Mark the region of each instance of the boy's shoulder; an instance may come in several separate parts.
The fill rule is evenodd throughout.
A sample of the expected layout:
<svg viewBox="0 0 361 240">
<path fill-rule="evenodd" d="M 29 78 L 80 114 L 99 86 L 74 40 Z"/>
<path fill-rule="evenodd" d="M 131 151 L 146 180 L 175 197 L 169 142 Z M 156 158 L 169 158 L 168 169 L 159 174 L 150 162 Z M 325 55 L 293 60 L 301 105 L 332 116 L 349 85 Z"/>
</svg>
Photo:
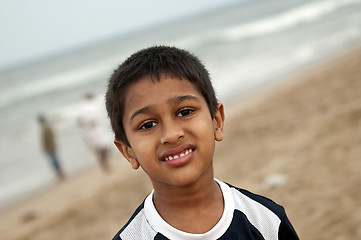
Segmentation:
<svg viewBox="0 0 361 240">
<path fill-rule="evenodd" d="M 267 197 L 256 194 L 244 189 L 236 187 L 230 184 L 225 183 L 232 191 L 231 198 L 233 198 L 234 206 L 234 218 L 241 219 L 246 219 L 246 222 L 243 221 L 241 225 L 249 223 L 250 229 L 254 227 L 265 239 L 277 239 L 282 240 L 299 239 L 296 232 L 291 224 L 283 207 Z"/>
<path fill-rule="evenodd" d="M 127 222 L 118 232 L 114 237 L 113 240 L 118 240 L 122 239 L 121 236 L 121 235 L 126 229 L 130 229 L 134 231 L 132 232 L 137 232 L 137 230 L 135 229 L 139 224 L 139 220 L 143 219 L 142 218 L 144 207 L 144 201 L 143 201 L 134 212 L 130 218 Z"/>
<path fill-rule="evenodd" d="M 154 230 L 145 216 L 145 200 L 150 196 L 148 195 L 146 199 L 141 203 L 124 226 L 119 230 L 112 240 L 133 239 L 154 239 L 159 240 L 166 239 L 160 234 Z"/>
<path fill-rule="evenodd" d="M 285 211 L 283 207 L 272 200 L 266 197 L 249 191 L 245 189 L 234 186 L 226 182 L 224 183 L 229 186 L 234 192 L 239 193 L 234 197 L 236 202 L 236 203 L 241 200 L 242 204 L 249 202 L 248 203 L 253 205 L 256 206 L 255 209 L 262 206 L 265 207 L 275 214 L 280 219 L 284 218 Z"/>
</svg>

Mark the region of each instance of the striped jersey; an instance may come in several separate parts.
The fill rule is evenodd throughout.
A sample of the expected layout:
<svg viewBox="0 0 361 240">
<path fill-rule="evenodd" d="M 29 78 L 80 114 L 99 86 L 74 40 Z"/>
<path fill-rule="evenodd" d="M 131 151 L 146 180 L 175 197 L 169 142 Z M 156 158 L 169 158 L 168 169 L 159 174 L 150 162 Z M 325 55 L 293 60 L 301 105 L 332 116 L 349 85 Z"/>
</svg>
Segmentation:
<svg viewBox="0 0 361 240">
<path fill-rule="evenodd" d="M 129 220 L 112 240 L 211 240 L 235 240 L 239 239 L 248 240 L 292 240 L 299 239 L 295 231 L 287 217 L 284 208 L 269 199 L 242 189 L 233 186 L 220 181 L 216 180 L 222 190 L 224 201 L 224 210 L 221 218 L 215 226 L 207 232 L 202 234 L 194 234 L 181 231 L 173 227 L 163 220 L 157 211 L 152 201 L 153 193 L 149 194 L 143 202 L 137 209 Z"/>
</svg>

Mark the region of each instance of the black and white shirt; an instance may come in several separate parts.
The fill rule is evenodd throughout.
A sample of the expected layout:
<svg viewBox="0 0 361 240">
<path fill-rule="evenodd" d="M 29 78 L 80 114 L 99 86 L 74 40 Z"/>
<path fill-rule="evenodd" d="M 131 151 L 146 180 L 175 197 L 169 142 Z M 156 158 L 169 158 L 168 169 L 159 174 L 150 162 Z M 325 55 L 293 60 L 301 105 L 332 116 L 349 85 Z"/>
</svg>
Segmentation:
<svg viewBox="0 0 361 240">
<path fill-rule="evenodd" d="M 153 191 L 137 209 L 126 224 L 116 235 L 113 240 L 171 240 L 238 240 L 249 240 L 253 239 L 262 240 L 292 240 L 299 239 L 296 233 L 288 219 L 283 208 L 269 199 L 232 186 L 218 180 L 216 180 L 220 186 L 223 194 L 224 202 L 224 209 L 222 217 L 219 221 L 212 229 L 205 233 L 201 234 L 193 234 L 181 231 L 171 226 L 163 220 L 156 210 L 152 200 L 153 196 Z"/>
</svg>

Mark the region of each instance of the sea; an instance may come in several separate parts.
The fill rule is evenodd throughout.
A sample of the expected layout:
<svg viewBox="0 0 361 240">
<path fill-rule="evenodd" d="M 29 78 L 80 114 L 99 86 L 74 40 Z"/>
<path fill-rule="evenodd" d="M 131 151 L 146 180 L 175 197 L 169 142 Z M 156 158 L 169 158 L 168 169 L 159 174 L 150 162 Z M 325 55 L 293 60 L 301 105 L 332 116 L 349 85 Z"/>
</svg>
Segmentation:
<svg viewBox="0 0 361 240">
<path fill-rule="evenodd" d="M 47 158 L 42 151 L 39 126 L 37 118 L 41 114 L 47 116 L 54 128 L 59 158 L 66 174 L 70 176 L 97 165 L 97 160 L 84 142 L 77 121 L 84 103 L 83 97 L 85 93 L 93 93 L 97 97 L 94 103 L 98 109 L 104 129 L 108 132 L 110 144 L 113 138 L 104 107 L 104 95 L 109 77 L 115 68 L 132 53 L 145 47 L 160 45 L 175 46 L 189 50 L 201 59 L 209 71 L 219 100 L 226 103 L 230 103 L 250 94 L 256 94 L 259 89 L 275 84 L 286 76 L 300 72 L 321 62 L 361 47 L 361 0 L 239 0 L 218 8 L 118 35 L 108 39 L 55 54 L 10 68 L 0 70 L 0 207 L 5 207 L 37 191 L 54 185 L 57 181 Z"/>
</svg>

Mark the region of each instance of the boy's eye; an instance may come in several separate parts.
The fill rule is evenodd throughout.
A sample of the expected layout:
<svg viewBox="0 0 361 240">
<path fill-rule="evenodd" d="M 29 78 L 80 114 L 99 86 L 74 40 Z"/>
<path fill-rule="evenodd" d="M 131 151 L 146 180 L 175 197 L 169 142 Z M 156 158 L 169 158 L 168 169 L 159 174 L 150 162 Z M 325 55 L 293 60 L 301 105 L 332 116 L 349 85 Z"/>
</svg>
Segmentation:
<svg viewBox="0 0 361 240">
<path fill-rule="evenodd" d="M 190 109 L 183 109 L 179 111 L 177 115 L 179 117 L 183 117 L 188 115 L 194 112 L 194 110 Z"/>
<path fill-rule="evenodd" d="M 148 121 L 150 122 L 147 122 L 141 125 L 139 129 L 142 130 L 146 130 L 151 128 L 157 125 L 157 123 L 153 121 Z"/>
</svg>

